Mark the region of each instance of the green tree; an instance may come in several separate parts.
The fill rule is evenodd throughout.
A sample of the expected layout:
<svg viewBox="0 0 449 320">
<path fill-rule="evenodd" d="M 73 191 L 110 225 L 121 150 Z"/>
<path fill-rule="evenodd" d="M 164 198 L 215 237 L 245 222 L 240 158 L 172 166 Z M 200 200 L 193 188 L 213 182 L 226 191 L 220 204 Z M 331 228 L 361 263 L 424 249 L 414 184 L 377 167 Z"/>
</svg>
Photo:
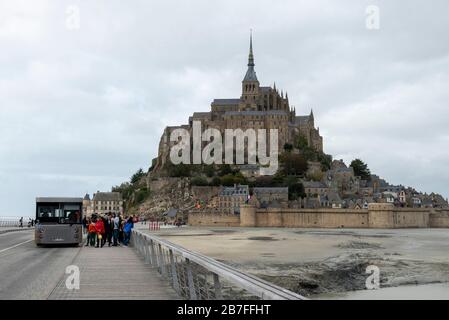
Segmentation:
<svg viewBox="0 0 449 320">
<path fill-rule="evenodd" d="M 306 196 L 304 187 L 302 183 L 295 183 L 289 186 L 289 200 L 298 200 L 299 198 L 303 198 Z"/>
<path fill-rule="evenodd" d="M 284 146 L 285 147 L 283 147 L 286 152 L 291 152 L 293 149 L 293 145 L 288 143 L 285 143 Z"/>
<path fill-rule="evenodd" d="M 134 184 L 140 181 L 146 174 L 144 173 L 142 168 L 141 168 L 135 173 L 134 173 L 130 179 L 131 183 Z"/>
<path fill-rule="evenodd" d="M 131 196 L 134 190 L 133 186 L 128 182 L 124 182 L 126 183 L 123 183 L 119 186 L 114 186 L 111 191 L 113 192 L 117 192 L 121 193 L 122 196 L 125 201 L 129 199 Z"/>
<path fill-rule="evenodd" d="M 306 137 L 304 135 L 300 134 L 296 136 L 294 140 L 294 147 L 300 150 L 304 150 L 304 149 L 308 148 L 308 141 Z"/>
<path fill-rule="evenodd" d="M 284 153 L 280 156 L 280 160 L 282 167 L 282 168 L 281 172 L 285 175 L 304 175 L 308 168 L 308 164 L 306 159 L 301 155 L 294 154 L 288 153 Z"/>
<path fill-rule="evenodd" d="M 272 180 L 272 186 L 275 187 L 283 187 L 285 185 L 284 182 L 286 178 L 286 176 L 282 174 L 283 173 L 278 171 L 273 177 Z"/>
<path fill-rule="evenodd" d="M 190 177 L 191 175 L 191 167 L 190 165 L 182 164 L 183 163 L 176 165 L 170 164 L 168 167 L 168 173 L 170 177 Z"/>
<path fill-rule="evenodd" d="M 230 165 L 228 164 L 224 164 L 220 166 L 220 176 L 222 177 L 233 173 L 233 171 Z"/>
<path fill-rule="evenodd" d="M 143 202 L 148 198 L 150 194 L 150 190 L 145 187 L 138 190 L 137 191 L 135 194 L 135 200 L 136 204 L 139 204 Z"/>
<path fill-rule="evenodd" d="M 271 176 L 260 176 L 256 178 L 254 184 L 255 187 L 273 187 L 273 177 Z"/>
<path fill-rule="evenodd" d="M 315 171 L 315 172 L 308 174 L 307 173 L 307 178 L 313 181 L 321 181 L 324 175 L 322 171 Z"/>
<path fill-rule="evenodd" d="M 370 180 L 371 178 L 371 174 L 369 169 L 367 165 L 363 161 L 359 159 L 356 159 L 351 162 L 350 167 L 352 167 L 356 176 L 360 176 L 363 180 Z"/>
<path fill-rule="evenodd" d="M 221 179 L 218 177 L 214 177 L 210 183 L 210 186 L 220 186 L 221 184 Z"/>
<path fill-rule="evenodd" d="M 215 174 L 215 170 L 214 165 L 205 165 L 203 169 L 204 175 L 205 173 L 207 177 L 213 177 Z"/>
<path fill-rule="evenodd" d="M 220 179 L 220 184 L 224 186 L 233 186 L 235 182 L 234 175 L 230 174 L 229 174 L 222 176 Z"/>
<path fill-rule="evenodd" d="M 239 172 L 235 174 L 228 174 L 220 178 L 221 182 L 221 185 L 226 186 L 232 186 L 235 184 L 246 184 L 248 183 L 246 178 Z"/>
<path fill-rule="evenodd" d="M 191 181 L 191 185 L 194 186 L 208 186 L 208 181 L 203 177 L 194 177 Z"/>
<path fill-rule="evenodd" d="M 247 184 L 248 181 L 247 180 L 243 175 L 241 172 L 238 172 L 234 174 L 234 180 L 236 184 Z"/>
<path fill-rule="evenodd" d="M 324 153 L 318 153 L 318 155 L 317 160 L 320 162 L 322 171 L 326 171 L 330 170 L 332 162 L 332 156 Z"/>
</svg>

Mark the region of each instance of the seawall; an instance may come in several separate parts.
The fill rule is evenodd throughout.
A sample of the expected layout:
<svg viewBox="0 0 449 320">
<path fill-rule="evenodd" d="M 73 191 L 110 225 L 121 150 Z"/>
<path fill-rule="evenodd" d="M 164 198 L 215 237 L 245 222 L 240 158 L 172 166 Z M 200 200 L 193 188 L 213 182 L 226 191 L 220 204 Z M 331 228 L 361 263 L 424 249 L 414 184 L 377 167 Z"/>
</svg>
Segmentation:
<svg viewBox="0 0 449 320">
<path fill-rule="evenodd" d="M 320 209 L 292 209 L 276 208 L 258 209 L 251 205 L 242 205 L 240 209 L 240 215 L 223 215 L 215 213 L 198 213 L 194 212 L 190 213 L 188 223 L 193 226 L 258 227 L 279 227 L 302 228 L 449 228 L 449 210 L 433 209 L 397 208 L 390 204 L 376 204 L 369 204 L 368 209 L 357 210 L 324 208 Z"/>
</svg>

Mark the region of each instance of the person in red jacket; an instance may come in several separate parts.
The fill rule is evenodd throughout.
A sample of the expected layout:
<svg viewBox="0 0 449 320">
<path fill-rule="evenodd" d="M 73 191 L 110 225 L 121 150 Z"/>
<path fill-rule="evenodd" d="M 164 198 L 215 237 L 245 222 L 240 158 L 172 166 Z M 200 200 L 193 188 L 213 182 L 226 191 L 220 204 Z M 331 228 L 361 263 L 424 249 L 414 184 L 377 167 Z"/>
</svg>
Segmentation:
<svg viewBox="0 0 449 320">
<path fill-rule="evenodd" d="M 105 242 L 105 229 L 103 219 L 102 217 L 98 217 L 97 221 L 95 225 L 96 230 L 97 234 L 97 242 L 96 246 L 97 248 L 101 245 L 102 248 Z"/>
<path fill-rule="evenodd" d="M 89 245 L 94 248 L 96 240 L 97 236 L 96 229 L 96 225 L 93 219 L 89 221 L 88 231 L 87 242 L 86 246 L 90 246 Z"/>
</svg>

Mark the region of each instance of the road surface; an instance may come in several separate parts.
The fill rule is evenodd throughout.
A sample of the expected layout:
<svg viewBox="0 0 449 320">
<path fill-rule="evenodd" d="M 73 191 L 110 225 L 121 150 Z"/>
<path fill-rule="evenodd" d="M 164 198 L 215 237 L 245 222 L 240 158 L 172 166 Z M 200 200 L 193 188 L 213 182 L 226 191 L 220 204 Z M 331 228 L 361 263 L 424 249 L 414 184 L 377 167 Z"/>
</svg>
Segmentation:
<svg viewBox="0 0 449 320">
<path fill-rule="evenodd" d="M 80 249 L 73 247 L 56 247 L 46 248 L 36 247 L 34 240 L 34 232 L 31 230 L 0 234 L 0 299 L 47 299 L 65 273 L 65 269 L 73 261 Z"/>
</svg>

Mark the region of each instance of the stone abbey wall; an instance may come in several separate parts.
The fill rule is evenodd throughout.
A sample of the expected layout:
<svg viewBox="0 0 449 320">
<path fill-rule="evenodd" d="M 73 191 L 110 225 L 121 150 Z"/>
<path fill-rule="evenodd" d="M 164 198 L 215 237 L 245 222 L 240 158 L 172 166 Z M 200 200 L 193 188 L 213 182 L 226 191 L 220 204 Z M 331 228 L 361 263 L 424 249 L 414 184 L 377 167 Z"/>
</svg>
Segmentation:
<svg viewBox="0 0 449 320">
<path fill-rule="evenodd" d="M 447 228 L 449 225 L 449 209 L 445 210 L 437 210 L 431 214 L 430 213 L 429 220 L 430 227 L 435 228 Z"/>
<path fill-rule="evenodd" d="M 327 209 L 270 209 L 256 209 L 251 206 L 242 206 L 240 217 L 241 226 L 248 227 L 290 227 L 313 228 L 368 228 L 368 210 Z"/>
<path fill-rule="evenodd" d="M 273 227 L 298 227 L 311 228 L 315 227 L 320 228 L 364 228 L 368 227 L 368 212 L 360 210 L 316 209 L 262 209 L 252 210 L 255 208 L 247 207 L 241 209 L 241 215 L 240 217 L 242 226 Z"/>
<path fill-rule="evenodd" d="M 239 215 L 226 215 L 201 213 L 195 213 L 193 214 L 189 214 L 188 219 L 188 224 L 194 226 L 209 226 L 230 227 L 240 227 L 240 219 Z"/>
<path fill-rule="evenodd" d="M 396 208 L 390 204 L 370 204 L 368 210 L 328 209 L 286 209 L 278 208 L 258 209 L 250 205 L 242 205 L 240 211 L 240 216 L 236 215 L 198 214 L 189 214 L 189 225 L 200 226 L 220 226 L 263 227 L 320 228 L 427 228 L 432 227 L 445 228 L 449 228 L 449 210 L 418 209 L 408 208 Z"/>
</svg>

